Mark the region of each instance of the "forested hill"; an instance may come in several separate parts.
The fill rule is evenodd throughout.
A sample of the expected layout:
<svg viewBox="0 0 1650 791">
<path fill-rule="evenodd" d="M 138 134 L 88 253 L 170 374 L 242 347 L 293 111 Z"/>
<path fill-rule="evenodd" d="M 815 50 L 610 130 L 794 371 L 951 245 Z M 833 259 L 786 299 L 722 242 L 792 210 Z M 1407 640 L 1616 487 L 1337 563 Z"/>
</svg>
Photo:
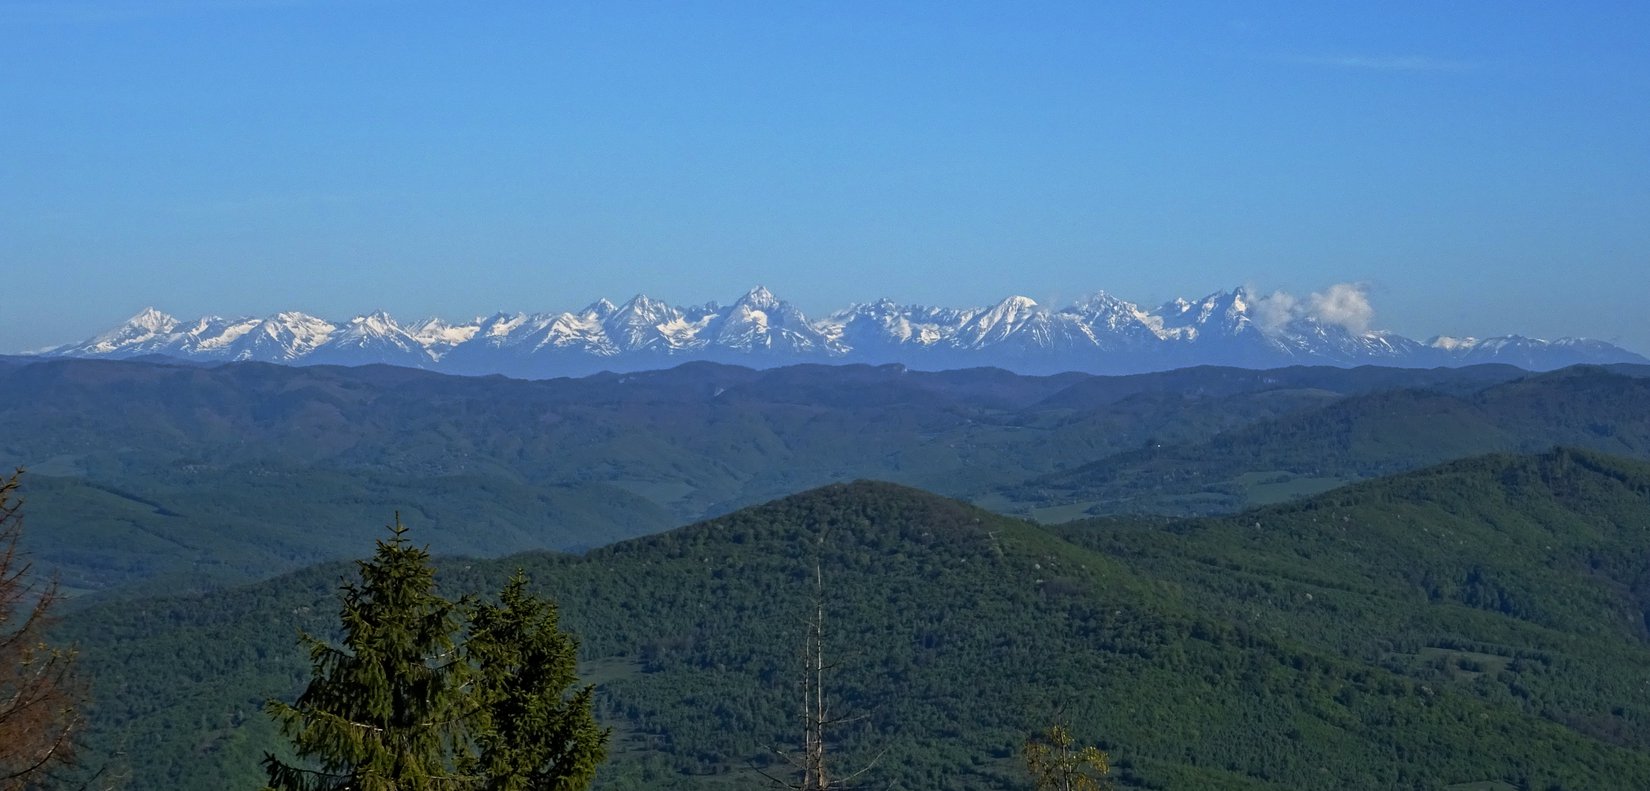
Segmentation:
<svg viewBox="0 0 1650 791">
<path fill-rule="evenodd" d="M 1495 383 L 1474 390 L 1400 387 L 1349 395 L 1320 406 L 1259 419 L 1209 436 L 1186 441 L 1160 440 L 1086 464 L 1005 487 L 996 507 L 1042 509 L 1060 503 L 1062 512 L 1192 514 L 1219 513 L 1321 491 L 1346 482 L 1490 452 L 1537 452 L 1557 446 L 1579 447 L 1638 458 L 1650 458 L 1650 380 L 1632 369 L 1575 368 Z"/>
<path fill-rule="evenodd" d="M 1206 367 L 1138 376 L 1022 376 L 990 369 L 927 373 L 891 366 L 802 366 L 765 370 L 696 363 L 665 371 L 545 381 L 455 377 L 385 366 L 293 368 L 256 363 L 195 367 L 138 362 L 12 359 L 0 367 L 0 458 L 29 468 L 30 550 L 73 591 L 201 589 L 253 580 L 352 554 L 395 509 L 442 554 L 496 555 L 538 548 L 583 549 L 713 516 L 820 485 L 860 478 L 891 480 L 1052 523 L 1095 512 L 1212 513 L 1302 496 L 1351 480 L 1488 451 L 1534 451 L 1559 443 L 1642 456 L 1650 446 L 1644 367 L 1585 368 L 1535 375 L 1502 365 L 1440 370 L 1296 368 L 1262 371 Z"/>
<path fill-rule="evenodd" d="M 1111 752 L 1126 787 L 1144 788 L 1544 788 L 1650 788 L 1650 645 L 1645 638 L 1646 542 L 1650 540 L 1650 465 L 1563 449 L 1533 456 L 1487 456 L 1359 484 L 1295 503 L 1203 520 L 1096 520 L 1047 529 L 905 487 L 876 483 L 833 485 L 680 529 L 573 556 L 542 554 L 444 564 L 443 583 L 464 590 L 494 589 L 511 568 L 525 567 L 537 588 L 561 602 L 564 623 L 584 637 L 584 672 L 601 686 L 601 717 L 616 728 L 617 747 L 599 782 L 604 789 L 748 787 L 763 782 L 749 769 L 795 738 L 797 652 L 816 557 L 825 583 L 827 646 L 838 668 L 827 683 L 843 711 L 867 716 L 831 742 L 838 766 L 853 767 L 885 751 L 871 782 L 896 789 L 1025 787 L 1015 751 L 1028 733 L 1060 716 Z M 272 737 L 257 707 L 265 697 L 292 695 L 304 668 L 293 630 L 327 628 L 335 611 L 331 590 L 347 568 L 334 565 L 216 595 L 110 603 L 75 614 L 66 623 L 96 684 L 92 762 L 124 748 L 138 788 L 214 789 L 254 783 L 257 756 Z"/>
</svg>

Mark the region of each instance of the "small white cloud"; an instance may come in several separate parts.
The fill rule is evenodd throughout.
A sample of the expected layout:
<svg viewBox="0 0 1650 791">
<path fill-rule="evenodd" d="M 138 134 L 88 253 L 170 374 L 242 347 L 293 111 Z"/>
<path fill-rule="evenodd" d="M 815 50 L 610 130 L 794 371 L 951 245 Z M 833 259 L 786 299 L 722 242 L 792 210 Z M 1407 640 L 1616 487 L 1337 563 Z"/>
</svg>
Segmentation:
<svg viewBox="0 0 1650 791">
<path fill-rule="evenodd" d="M 1366 284 L 1340 283 L 1331 286 L 1324 291 L 1312 294 L 1306 301 L 1306 311 L 1308 315 L 1323 324 L 1340 326 L 1354 333 L 1366 333 L 1374 317 L 1374 310 L 1368 298 Z"/>
<path fill-rule="evenodd" d="M 1279 290 L 1252 300 L 1254 310 L 1253 317 L 1262 329 L 1276 332 L 1300 316 L 1300 301 L 1289 293 Z"/>
<path fill-rule="evenodd" d="M 1367 284 L 1358 283 L 1338 283 L 1302 298 L 1281 290 L 1251 299 L 1251 319 L 1266 332 L 1277 332 L 1296 320 L 1312 320 L 1324 325 L 1338 326 L 1356 334 L 1367 333 L 1376 312 L 1369 300 Z"/>
</svg>

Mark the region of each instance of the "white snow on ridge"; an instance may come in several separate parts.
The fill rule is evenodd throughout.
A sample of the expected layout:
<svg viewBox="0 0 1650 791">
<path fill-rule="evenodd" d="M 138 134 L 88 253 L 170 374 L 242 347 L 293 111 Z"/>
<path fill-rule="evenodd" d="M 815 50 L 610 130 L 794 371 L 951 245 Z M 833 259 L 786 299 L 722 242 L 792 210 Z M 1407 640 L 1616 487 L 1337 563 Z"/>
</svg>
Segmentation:
<svg viewBox="0 0 1650 791">
<path fill-rule="evenodd" d="M 196 340 L 195 349 L 205 352 L 227 347 L 258 327 L 260 320 L 246 318 L 229 321 L 216 317 L 206 317 L 197 321 L 187 333 Z"/>
<path fill-rule="evenodd" d="M 408 328 L 409 334 L 428 349 L 445 351 L 447 349 L 469 341 L 480 331 L 482 320 L 478 318 L 463 324 L 450 324 L 438 318 L 431 318 L 415 324 Z"/>
<path fill-rule="evenodd" d="M 1471 337 L 1458 338 L 1447 336 L 1436 336 L 1427 342 L 1428 346 L 1448 351 L 1461 351 L 1473 348 L 1480 343 L 1479 339 Z"/>
<path fill-rule="evenodd" d="M 114 353 L 127 348 L 137 348 L 160 342 L 164 343 L 173 333 L 178 324 L 177 319 L 148 306 L 119 326 L 90 340 L 84 345 L 96 353 L 105 354 Z"/>
<path fill-rule="evenodd" d="M 1257 366 L 1300 364 L 1446 365 L 1504 361 L 1528 367 L 1555 367 L 1576 362 L 1650 362 L 1643 357 L 1603 342 L 1565 338 L 1550 342 L 1516 336 L 1488 339 L 1435 337 L 1423 344 L 1390 332 L 1365 329 L 1372 312 L 1360 291 L 1332 305 L 1323 299 L 1299 301 L 1279 293 L 1253 300 L 1243 288 L 1209 294 L 1198 300 L 1175 299 L 1150 310 L 1101 292 L 1054 311 L 1020 295 L 983 307 L 947 308 L 897 304 L 888 299 L 856 304 L 815 320 L 759 285 L 725 308 L 715 304 L 681 308 L 639 294 L 620 306 L 602 298 L 575 312 L 495 315 L 455 324 L 435 317 L 403 326 L 381 310 L 336 324 L 298 312 L 232 319 L 208 316 L 185 323 L 150 307 L 93 339 L 52 350 L 51 356 L 114 357 L 159 354 L 198 359 L 347 364 L 382 362 L 464 372 L 537 376 L 668 365 L 671 358 L 760 359 L 761 363 L 859 360 L 945 367 L 992 365 L 1035 372 L 1066 370 L 1124 372 L 1203 364 Z"/>
</svg>

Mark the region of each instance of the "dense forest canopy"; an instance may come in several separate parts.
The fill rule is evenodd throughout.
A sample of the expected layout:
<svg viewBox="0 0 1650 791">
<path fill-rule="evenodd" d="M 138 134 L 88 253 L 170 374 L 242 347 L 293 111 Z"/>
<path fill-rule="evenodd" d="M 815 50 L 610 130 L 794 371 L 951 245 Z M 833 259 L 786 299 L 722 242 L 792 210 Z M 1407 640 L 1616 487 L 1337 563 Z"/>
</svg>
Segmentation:
<svg viewBox="0 0 1650 791">
<path fill-rule="evenodd" d="M 816 555 L 827 587 L 828 649 L 840 656 L 828 688 L 840 706 L 866 715 L 835 747 L 849 765 L 883 753 L 876 781 L 897 788 L 1025 788 L 1020 745 L 1058 717 L 1109 753 L 1124 787 L 1164 788 L 1629 787 L 1650 783 L 1650 745 L 1642 741 L 1650 697 L 1636 680 L 1650 670 L 1644 615 L 1650 573 L 1641 553 L 1650 524 L 1650 465 L 1589 451 L 1478 457 L 1228 517 L 1183 520 L 1114 518 L 1044 527 L 889 483 L 839 484 L 581 555 L 537 554 L 442 563 L 441 585 L 457 590 L 494 588 L 521 566 L 583 641 L 582 673 L 598 687 L 597 718 L 616 729 L 613 757 L 598 775 L 598 788 L 720 788 L 750 784 L 778 746 L 794 743 L 796 654 Z M 295 689 L 303 669 L 292 629 L 321 629 L 342 568 L 322 567 L 229 592 L 91 606 L 67 624 L 106 696 L 96 711 L 99 744 L 147 744 L 129 759 L 137 787 L 220 788 L 255 776 L 257 751 L 273 734 L 257 712 L 263 698 Z"/>
</svg>

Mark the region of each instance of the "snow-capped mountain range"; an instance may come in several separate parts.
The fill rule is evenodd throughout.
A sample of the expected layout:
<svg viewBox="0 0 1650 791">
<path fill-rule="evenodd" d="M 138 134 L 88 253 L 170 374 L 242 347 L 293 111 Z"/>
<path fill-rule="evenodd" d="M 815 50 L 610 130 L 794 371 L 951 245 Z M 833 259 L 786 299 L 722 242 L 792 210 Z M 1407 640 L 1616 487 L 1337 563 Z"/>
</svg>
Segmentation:
<svg viewBox="0 0 1650 791">
<path fill-rule="evenodd" d="M 291 311 L 257 319 L 206 317 L 185 322 L 150 308 L 96 338 L 48 351 L 51 356 L 125 358 L 156 355 L 203 361 L 259 361 L 289 364 L 394 364 L 461 374 L 497 374 L 533 378 L 661 368 L 692 360 L 710 360 L 762 367 L 796 363 L 900 363 L 923 369 L 995 366 L 1023 373 L 1059 372 L 1130 373 L 1200 365 L 1224 365 L 1258 368 L 1305 364 L 1429 367 L 1497 362 L 1540 371 L 1580 363 L 1650 363 L 1650 359 L 1601 341 L 1567 338 L 1550 341 L 1514 336 L 1481 339 L 1438 337 L 1423 343 L 1390 332 L 1361 329 L 1356 321 L 1337 322 L 1304 310 L 1279 311 L 1239 288 L 1192 300 L 1178 299 L 1149 310 L 1103 292 L 1061 309 L 1048 309 L 1021 295 L 978 308 L 937 308 L 882 301 L 854 305 L 816 320 L 759 286 L 727 306 L 678 307 L 639 295 L 621 305 L 602 299 L 577 312 L 494 315 L 457 324 L 434 318 L 402 325 L 381 310 L 338 323 Z"/>
</svg>

